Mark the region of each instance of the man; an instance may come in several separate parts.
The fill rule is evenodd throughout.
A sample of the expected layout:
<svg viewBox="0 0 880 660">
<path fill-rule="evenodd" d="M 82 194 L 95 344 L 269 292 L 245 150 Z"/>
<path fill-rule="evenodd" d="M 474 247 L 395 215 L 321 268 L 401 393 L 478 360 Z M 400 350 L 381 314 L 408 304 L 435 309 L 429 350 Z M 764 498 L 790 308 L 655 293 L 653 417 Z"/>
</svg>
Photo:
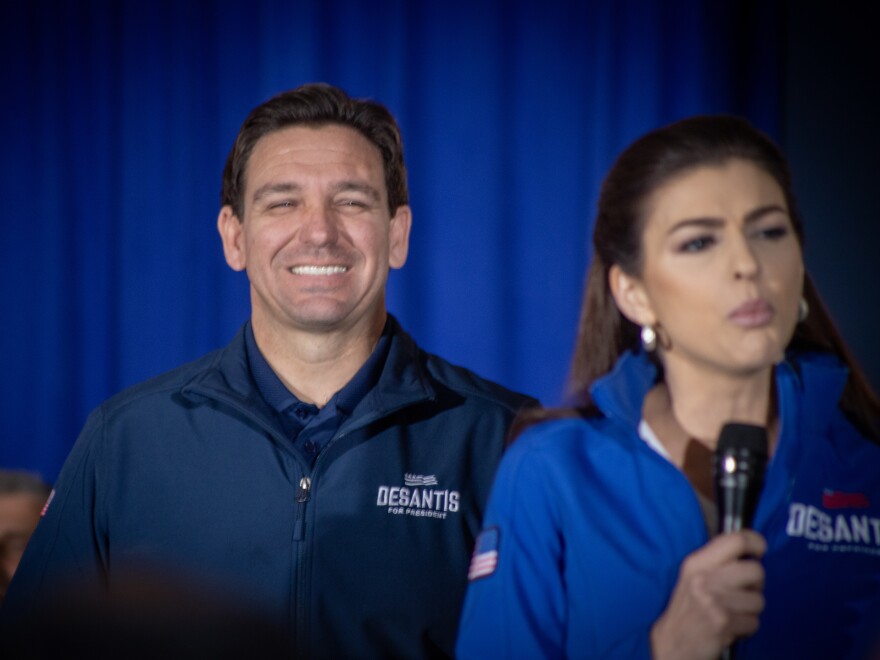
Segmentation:
<svg viewBox="0 0 880 660">
<path fill-rule="evenodd" d="M 244 123 L 225 166 L 218 226 L 227 263 L 250 278 L 252 317 L 228 347 L 114 397 L 92 414 L 61 474 L 54 497 L 10 592 L 10 610 L 25 611 L 57 582 L 71 576 L 110 584 L 125 571 L 164 571 L 223 588 L 226 596 L 284 621 L 297 655 L 335 657 L 418 657 L 451 655 L 470 553 L 508 425 L 519 408 L 535 403 L 420 350 L 384 307 L 388 268 L 401 268 L 407 257 L 411 219 L 399 128 L 386 108 L 325 85 L 308 85 L 276 97 L 256 108 Z"/>
<path fill-rule="evenodd" d="M 26 472 L 0 469 L 0 605 L 3 602 L 7 587 L 20 561 L 25 548 L 40 518 L 40 513 L 50 492 L 49 488 L 37 475 Z"/>
</svg>

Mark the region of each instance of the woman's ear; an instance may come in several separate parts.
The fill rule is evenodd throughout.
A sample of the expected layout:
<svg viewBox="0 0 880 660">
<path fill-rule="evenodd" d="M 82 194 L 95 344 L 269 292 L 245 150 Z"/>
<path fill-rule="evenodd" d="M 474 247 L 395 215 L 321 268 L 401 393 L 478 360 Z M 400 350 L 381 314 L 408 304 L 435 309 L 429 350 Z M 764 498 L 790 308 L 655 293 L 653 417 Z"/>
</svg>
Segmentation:
<svg viewBox="0 0 880 660">
<path fill-rule="evenodd" d="M 609 269 L 609 285 L 616 304 L 621 313 L 628 319 L 639 326 L 646 325 L 655 325 L 657 320 L 648 296 L 643 284 L 639 279 L 624 272 L 620 266 L 616 264 Z"/>
</svg>

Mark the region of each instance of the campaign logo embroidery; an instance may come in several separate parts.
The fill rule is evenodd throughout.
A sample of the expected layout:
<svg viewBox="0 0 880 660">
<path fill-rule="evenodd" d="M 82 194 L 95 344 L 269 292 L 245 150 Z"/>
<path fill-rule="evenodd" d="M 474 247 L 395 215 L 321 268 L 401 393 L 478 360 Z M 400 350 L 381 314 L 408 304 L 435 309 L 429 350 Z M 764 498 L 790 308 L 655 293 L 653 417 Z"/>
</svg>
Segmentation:
<svg viewBox="0 0 880 660">
<path fill-rule="evenodd" d="M 856 508 L 867 508 L 871 505 L 868 497 L 862 493 L 849 493 L 825 489 L 823 492 L 822 502 L 824 508 L 829 509 Z"/>
<path fill-rule="evenodd" d="M 460 493 L 456 490 L 438 487 L 439 481 L 435 475 L 423 475 L 411 473 L 404 473 L 403 486 L 379 485 L 376 502 L 377 507 L 387 507 L 387 513 L 394 515 L 403 515 L 439 519 L 445 519 L 451 514 L 459 512 Z"/>
<path fill-rule="evenodd" d="M 40 516 L 44 517 L 51 503 L 54 498 L 56 492 L 55 489 L 52 489 L 41 511 Z"/>
<path fill-rule="evenodd" d="M 800 502 L 790 502 L 786 533 L 790 539 L 800 538 L 806 541 L 808 550 L 813 552 L 856 553 L 880 556 L 880 518 L 864 510 L 869 508 L 871 503 L 866 494 L 837 491 L 823 488 L 821 506 Z"/>
<path fill-rule="evenodd" d="M 493 574 L 497 566 L 500 535 L 500 530 L 496 527 L 491 527 L 484 530 L 479 534 L 471 561 L 468 573 L 468 580 L 473 581 Z"/>
<path fill-rule="evenodd" d="M 421 475 L 409 473 L 404 474 L 404 482 L 406 486 L 432 486 L 439 484 L 435 475 Z"/>
</svg>

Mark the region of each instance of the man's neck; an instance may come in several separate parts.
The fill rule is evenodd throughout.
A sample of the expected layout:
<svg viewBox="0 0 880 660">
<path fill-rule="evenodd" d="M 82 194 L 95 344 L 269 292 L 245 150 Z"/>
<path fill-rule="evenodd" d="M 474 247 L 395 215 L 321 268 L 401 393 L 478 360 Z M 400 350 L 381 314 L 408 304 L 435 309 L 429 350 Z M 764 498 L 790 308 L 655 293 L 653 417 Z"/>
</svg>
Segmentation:
<svg viewBox="0 0 880 660">
<path fill-rule="evenodd" d="M 280 328 L 256 316 L 251 317 L 255 340 L 260 351 L 273 370 L 288 389 L 301 401 L 323 407 L 332 396 L 346 385 L 368 359 L 382 334 L 386 317 L 384 312 L 370 323 L 352 329 L 329 332 L 313 332 L 287 327 Z"/>
</svg>

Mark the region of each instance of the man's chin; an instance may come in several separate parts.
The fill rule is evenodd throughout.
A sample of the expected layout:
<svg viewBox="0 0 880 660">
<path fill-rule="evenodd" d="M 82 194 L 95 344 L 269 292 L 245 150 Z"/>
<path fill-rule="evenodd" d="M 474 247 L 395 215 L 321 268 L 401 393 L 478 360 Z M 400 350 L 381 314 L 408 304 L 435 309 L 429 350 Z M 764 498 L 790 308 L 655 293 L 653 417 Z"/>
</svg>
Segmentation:
<svg viewBox="0 0 880 660">
<path fill-rule="evenodd" d="M 384 299 L 370 300 L 335 299 L 329 296 L 300 296 L 271 304 L 253 305 L 252 316 L 258 324 L 272 326 L 283 332 L 283 327 L 295 331 L 314 333 L 332 333 L 349 330 L 366 324 L 371 326 L 385 321 Z"/>
<path fill-rule="evenodd" d="M 360 315 L 354 310 L 349 307 L 341 305 L 332 306 L 328 305 L 315 305 L 305 308 L 301 306 L 291 311 L 289 319 L 292 326 L 302 331 L 317 333 L 325 333 L 341 331 L 357 325 L 359 320 L 363 319 L 365 315 Z"/>
</svg>

